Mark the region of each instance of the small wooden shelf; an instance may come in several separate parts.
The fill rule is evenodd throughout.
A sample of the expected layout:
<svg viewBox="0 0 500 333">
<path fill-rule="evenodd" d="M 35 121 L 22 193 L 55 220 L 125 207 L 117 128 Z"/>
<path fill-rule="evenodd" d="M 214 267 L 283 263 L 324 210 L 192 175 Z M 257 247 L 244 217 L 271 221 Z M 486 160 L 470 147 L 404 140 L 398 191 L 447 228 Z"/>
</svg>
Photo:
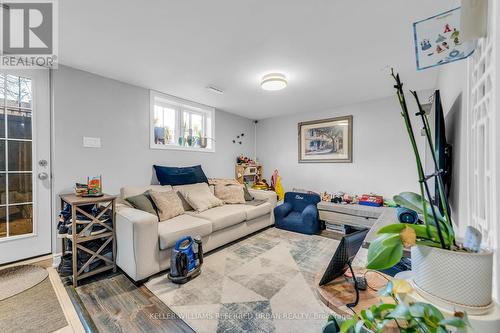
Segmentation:
<svg viewBox="0 0 500 333">
<path fill-rule="evenodd" d="M 73 194 L 60 194 L 61 204 L 61 209 L 63 209 L 65 203 L 71 205 L 72 230 L 73 234 L 69 237 L 63 238 L 63 242 L 71 241 L 72 249 L 72 273 L 73 286 L 77 287 L 79 279 L 80 280 L 111 269 L 116 273 L 116 244 L 115 221 L 115 206 L 116 196 L 109 195 L 105 194 L 100 197 L 80 197 Z M 103 208 L 96 217 L 79 208 L 90 204 L 101 205 Z M 96 235 L 83 236 L 83 233 L 92 228 L 95 225 L 100 225 L 109 230 Z M 95 251 L 85 246 L 85 243 L 97 239 L 104 239 L 103 244 Z M 101 259 L 105 264 L 87 272 L 83 271 L 96 259 Z M 83 263 L 81 267 L 78 267 L 78 255 L 80 251 L 85 252 L 90 255 L 89 259 Z M 112 260 L 100 254 L 111 242 L 112 246 Z M 87 217 L 89 221 L 77 221 L 77 213 Z M 112 223 L 111 227 L 105 224 L 109 219 L 101 219 L 107 213 L 111 219 Z M 81 231 L 77 232 L 77 226 L 85 225 Z M 63 243 L 63 256 L 67 244 Z"/>
<path fill-rule="evenodd" d="M 263 172 L 262 165 L 258 164 L 235 164 L 235 177 L 238 182 L 242 184 L 248 184 L 252 185 L 262 180 Z"/>
</svg>

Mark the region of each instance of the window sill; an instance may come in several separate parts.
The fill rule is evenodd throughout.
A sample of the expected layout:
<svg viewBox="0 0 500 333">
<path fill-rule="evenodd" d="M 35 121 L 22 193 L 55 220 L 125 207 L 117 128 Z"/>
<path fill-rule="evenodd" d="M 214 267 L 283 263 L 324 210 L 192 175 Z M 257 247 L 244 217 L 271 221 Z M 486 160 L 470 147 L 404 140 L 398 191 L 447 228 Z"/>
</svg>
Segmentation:
<svg viewBox="0 0 500 333">
<path fill-rule="evenodd" d="M 215 152 L 215 148 L 208 148 L 190 147 L 186 147 L 175 145 L 163 145 L 151 144 L 150 147 L 151 149 L 164 150 L 172 150 L 185 151 L 198 152 L 211 153 Z"/>
</svg>

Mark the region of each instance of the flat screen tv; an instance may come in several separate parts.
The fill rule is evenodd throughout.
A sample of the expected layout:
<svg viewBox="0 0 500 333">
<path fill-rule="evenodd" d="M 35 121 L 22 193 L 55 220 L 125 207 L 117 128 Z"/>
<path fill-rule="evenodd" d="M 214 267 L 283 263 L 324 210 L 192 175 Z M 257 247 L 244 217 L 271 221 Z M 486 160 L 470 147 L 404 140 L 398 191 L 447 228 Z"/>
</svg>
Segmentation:
<svg viewBox="0 0 500 333">
<path fill-rule="evenodd" d="M 436 90 L 434 94 L 433 113 L 434 125 L 434 143 L 435 153 L 437 161 L 438 169 L 443 171 L 441 175 L 444 187 L 444 194 L 447 198 L 450 193 L 452 174 L 452 146 L 447 142 L 446 133 L 446 126 L 443 108 L 441 102 L 440 90 Z M 434 202 L 440 209 L 442 212 L 443 207 L 441 206 L 439 194 L 438 183 L 435 181 L 434 188 L 435 186 Z"/>
</svg>

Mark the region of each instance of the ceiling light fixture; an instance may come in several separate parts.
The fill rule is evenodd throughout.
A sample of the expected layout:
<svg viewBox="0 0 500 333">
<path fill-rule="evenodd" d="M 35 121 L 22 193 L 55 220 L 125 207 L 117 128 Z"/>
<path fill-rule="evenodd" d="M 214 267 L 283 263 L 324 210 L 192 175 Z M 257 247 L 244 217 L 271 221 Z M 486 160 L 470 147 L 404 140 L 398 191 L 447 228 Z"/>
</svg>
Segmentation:
<svg viewBox="0 0 500 333">
<path fill-rule="evenodd" d="M 207 86 L 206 89 L 212 92 L 219 94 L 223 94 L 225 92 L 221 89 L 213 86 Z"/>
<path fill-rule="evenodd" d="M 261 86 L 262 89 L 270 91 L 275 91 L 284 89 L 287 85 L 287 81 L 286 76 L 280 73 L 271 73 L 262 77 Z"/>
</svg>

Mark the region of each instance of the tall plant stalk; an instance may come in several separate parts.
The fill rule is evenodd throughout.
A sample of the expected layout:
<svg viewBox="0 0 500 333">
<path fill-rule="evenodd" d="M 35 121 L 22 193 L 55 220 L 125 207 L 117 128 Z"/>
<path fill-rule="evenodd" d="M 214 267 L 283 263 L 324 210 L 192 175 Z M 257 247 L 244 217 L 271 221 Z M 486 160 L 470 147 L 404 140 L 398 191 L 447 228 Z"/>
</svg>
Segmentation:
<svg viewBox="0 0 500 333">
<path fill-rule="evenodd" d="M 425 223 L 427 235 L 430 237 L 431 233 L 429 229 L 429 222 L 427 216 L 427 203 L 425 199 L 426 195 L 430 200 L 431 196 L 429 187 L 426 181 L 427 180 L 425 175 L 416 141 L 411 122 L 403 89 L 403 85 L 400 80 L 399 74 L 394 73 L 393 69 L 391 69 L 391 74 L 396 82 L 395 88 L 397 92 L 398 99 L 401 105 L 402 113 L 414 153 L 416 161 L 419 178 L 420 191 L 423 201 L 424 223 Z M 447 244 L 443 235 L 443 231 L 441 227 L 441 223 L 438 218 L 436 208 L 431 202 L 430 207 L 437 231 L 440 244 L 443 249 L 448 248 Z M 449 240 L 449 235 L 447 235 L 447 240 Z"/>
</svg>

